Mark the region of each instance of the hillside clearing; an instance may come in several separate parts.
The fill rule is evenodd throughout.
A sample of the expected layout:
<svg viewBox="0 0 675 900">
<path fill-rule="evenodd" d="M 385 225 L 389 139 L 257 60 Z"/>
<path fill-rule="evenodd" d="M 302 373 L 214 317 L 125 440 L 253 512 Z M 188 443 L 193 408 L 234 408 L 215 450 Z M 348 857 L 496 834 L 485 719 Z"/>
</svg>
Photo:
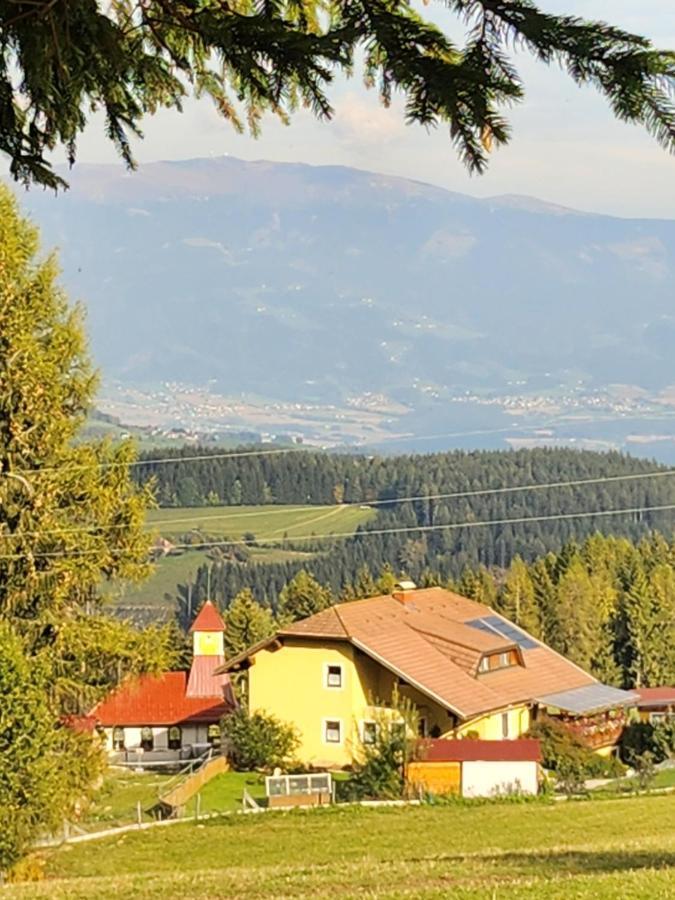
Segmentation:
<svg viewBox="0 0 675 900">
<path fill-rule="evenodd" d="M 312 554 L 299 549 L 290 550 L 282 548 L 281 543 L 285 535 L 291 539 L 309 535 L 351 534 L 360 526 L 376 515 L 375 510 L 353 506 L 269 506 L 163 508 L 149 511 L 147 520 L 150 528 L 174 542 L 178 542 L 181 536 L 197 531 L 209 537 L 227 537 L 238 542 L 247 533 L 253 533 L 258 541 L 272 541 L 271 546 L 250 548 L 250 562 L 258 564 L 298 561 L 311 558 Z M 207 551 L 195 549 L 159 559 L 150 578 L 138 585 L 128 584 L 113 585 L 109 593 L 111 604 L 135 607 L 166 607 L 165 594 L 175 597 L 178 584 L 186 584 L 193 579 L 199 567 L 208 563 Z"/>
<path fill-rule="evenodd" d="M 610 801 L 516 804 L 455 805 L 398 809 L 346 808 L 246 816 L 173 826 L 53 851 L 45 856 L 47 882 L 7 888 L 6 897 L 92 898 L 114 896 L 118 898 L 197 898 L 337 896 L 499 898 L 665 898 L 671 895 L 675 850 L 675 819 L 671 797 L 663 796 Z"/>
<path fill-rule="evenodd" d="M 351 533 L 375 515 L 375 510 L 351 505 L 316 506 L 286 506 L 269 505 L 265 506 L 166 508 L 149 511 L 148 524 L 160 532 L 164 537 L 171 538 L 195 530 L 210 534 L 240 539 L 245 533 L 251 532 L 260 540 L 280 540 L 286 533 L 290 537 Z"/>
</svg>

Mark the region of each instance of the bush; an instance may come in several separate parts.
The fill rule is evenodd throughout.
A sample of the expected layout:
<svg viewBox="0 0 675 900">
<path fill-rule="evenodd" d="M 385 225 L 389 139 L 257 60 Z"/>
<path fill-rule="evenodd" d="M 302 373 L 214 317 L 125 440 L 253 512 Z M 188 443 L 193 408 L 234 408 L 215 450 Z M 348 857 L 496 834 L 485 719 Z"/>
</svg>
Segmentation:
<svg viewBox="0 0 675 900">
<path fill-rule="evenodd" d="M 541 740 L 543 764 L 545 768 L 553 771 L 560 775 L 560 780 L 570 783 L 588 778 L 620 778 L 625 772 L 625 768 L 617 757 L 603 757 L 590 749 L 561 723 L 551 719 L 547 719 L 536 723 L 531 728 L 527 736 Z"/>
<path fill-rule="evenodd" d="M 259 769 L 269 770 L 291 764 L 300 743 L 299 735 L 293 725 L 281 721 L 272 715 L 259 711 L 250 715 L 246 709 L 240 708 L 223 719 L 223 736 L 228 756 L 236 769 L 246 771 Z"/>
<path fill-rule="evenodd" d="M 670 720 L 654 725 L 649 723 L 639 722 L 632 723 L 625 728 L 621 738 L 620 747 L 621 758 L 629 765 L 634 766 L 636 759 L 647 753 L 651 754 L 654 763 L 657 764 L 675 755 L 675 720 Z"/>
<path fill-rule="evenodd" d="M 397 799 L 403 797 L 405 790 L 405 771 L 407 763 L 413 756 L 418 728 L 418 718 L 413 704 L 406 698 L 400 698 L 395 692 L 389 709 L 383 709 L 376 715 L 373 723 L 372 742 L 360 743 L 360 761 L 355 765 L 348 789 L 351 799 Z M 381 703 L 373 703 L 377 707 L 382 707 Z"/>
</svg>

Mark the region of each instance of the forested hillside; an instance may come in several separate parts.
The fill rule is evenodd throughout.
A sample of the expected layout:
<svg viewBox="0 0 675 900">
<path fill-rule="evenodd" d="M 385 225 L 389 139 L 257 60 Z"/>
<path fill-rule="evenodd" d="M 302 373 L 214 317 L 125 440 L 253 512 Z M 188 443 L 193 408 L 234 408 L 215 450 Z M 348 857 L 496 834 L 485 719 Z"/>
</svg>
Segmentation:
<svg viewBox="0 0 675 900">
<path fill-rule="evenodd" d="M 643 511 L 650 507 L 675 505 L 675 477 L 612 479 L 668 471 L 649 462 L 619 455 L 559 450 L 504 452 L 454 452 L 424 456 L 364 457 L 300 451 L 219 458 L 215 452 L 198 461 L 180 460 L 195 455 L 195 450 L 171 451 L 161 464 L 148 461 L 135 471 L 141 482 L 153 479 L 161 505 L 318 504 L 371 504 L 378 514 L 349 538 L 293 536 L 283 542 L 283 548 L 313 552 L 310 558 L 265 564 L 245 563 L 214 552 L 210 570 L 203 564 L 190 591 L 193 603 L 203 599 L 209 589 L 212 597 L 225 606 L 242 588 L 251 588 L 258 600 L 275 608 L 281 588 L 303 567 L 338 595 L 387 565 L 420 581 L 429 570 L 441 578 L 459 578 L 465 570 L 480 566 L 505 568 L 517 554 L 528 561 L 561 548 L 566 542 L 600 532 L 639 539 L 652 530 L 672 533 L 673 511 Z M 636 511 L 608 517 L 584 514 L 627 509 Z M 594 483 L 544 487 L 554 483 L 588 480 Z M 500 520 L 533 518 L 533 522 L 510 523 Z M 187 586 L 177 587 L 178 595 L 187 596 Z M 580 517 L 538 520 L 542 517 L 576 516 Z"/>
</svg>

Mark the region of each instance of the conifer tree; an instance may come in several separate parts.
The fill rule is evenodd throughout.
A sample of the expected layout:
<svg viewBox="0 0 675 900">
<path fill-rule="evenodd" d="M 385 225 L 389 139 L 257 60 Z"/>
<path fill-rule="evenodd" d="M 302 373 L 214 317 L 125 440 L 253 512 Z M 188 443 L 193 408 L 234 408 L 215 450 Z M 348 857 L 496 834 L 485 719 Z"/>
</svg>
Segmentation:
<svg viewBox="0 0 675 900">
<path fill-rule="evenodd" d="M 234 656 L 273 634 L 275 629 L 275 623 L 271 612 L 257 602 L 250 589 L 244 589 L 233 599 L 224 616 L 226 628 L 224 639 L 226 654 L 229 658 Z"/>
<path fill-rule="evenodd" d="M 499 597 L 499 609 L 508 618 L 536 637 L 541 635 L 541 623 L 539 610 L 535 598 L 535 589 L 527 567 L 521 557 L 516 556 L 508 570 Z"/>
<path fill-rule="evenodd" d="M 129 138 L 138 135 L 142 117 L 160 107 L 179 109 L 189 89 L 212 97 L 219 113 L 239 131 L 247 125 L 256 134 L 266 110 L 285 120 L 302 104 L 324 119 L 332 114 L 328 91 L 336 71 L 350 71 L 362 58 L 366 86 L 377 86 L 382 103 L 389 104 L 395 92 L 403 96 L 406 120 L 428 127 L 444 124 L 457 151 L 472 171 L 483 171 L 491 148 L 507 142 L 511 131 L 502 111 L 524 97 L 524 87 L 512 59 L 513 47 L 519 46 L 545 64 L 558 64 L 579 84 L 598 88 L 620 120 L 643 124 L 662 145 L 672 149 L 675 132 L 672 92 L 675 69 L 672 54 L 657 51 L 646 38 L 606 24 L 543 11 L 533 0 L 448 0 L 443 6 L 468 25 L 465 42 L 456 41 L 408 0 L 357 0 L 324 4 L 315 0 L 281 0 L 271 3 L 152 0 L 68 0 L 0 4 L 0 34 L 5 51 L 0 64 L 0 120 L 0 148 L 9 158 L 13 177 L 50 185 L 61 183 L 48 162 L 49 151 L 62 144 L 73 162 L 77 139 L 86 126 L 88 111 L 103 111 L 107 135 L 129 165 L 133 164 Z"/>
<path fill-rule="evenodd" d="M 280 622 L 291 622 L 306 618 L 325 609 L 334 602 L 330 590 L 321 585 L 313 576 L 303 569 L 283 588 L 279 598 L 278 618 Z"/>
<path fill-rule="evenodd" d="M 38 231 L 19 215 L 12 194 L 4 186 L 0 190 L 0 625 L 11 668 L 26 691 L 26 707 L 2 702 L 3 726 L 18 744 L 31 750 L 14 758 L 12 778 L 2 782 L 2 802 L 20 818 L 28 785 L 37 799 L 53 792 L 53 802 L 29 805 L 27 833 L 52 824 L 55 815 L 67 813 L 66 795 L 52 781 L 58 769 L 59 784 L 82 784 L 95 773 L 91 741 L 81 736 L 76 747 L 59 726 L 64 714 L 86 712 L 92 703 L 127 674 L 162 668 L 173 659 L 169 630 L 152 627 L 141 633 L 129 625 L 102 615 L 101 585 L 113 578 L 137 580 L 149 573 L 150 535 L 142 528 L 151 494 L 131 481 L 128 468 L 135 456 L 132 446 L 74 442 L 91 403 L 96 382 L 87 357 L 79 312 L 70 308 L 57 283 L 55 258 L 38 259 Z M 48 772 L 31 755 L 42 744 Z M 34 693 L 43 685 L 44 704 L 38 703 Z M 26 670 L 34 671 L 38 681 L 31 682 Z M 64 751 L 55 762 L 59 740 Z"/>
</svg>

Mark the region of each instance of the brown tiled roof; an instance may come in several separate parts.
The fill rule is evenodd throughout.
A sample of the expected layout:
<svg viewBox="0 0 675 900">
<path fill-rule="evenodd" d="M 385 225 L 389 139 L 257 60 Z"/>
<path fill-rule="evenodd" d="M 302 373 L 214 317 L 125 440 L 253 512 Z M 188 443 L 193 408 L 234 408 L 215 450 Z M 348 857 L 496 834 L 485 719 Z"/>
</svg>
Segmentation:
<svg viewBox="0 0 675 900">
<path fill-rule="evenodd" d="M 325 610 L 305 619 L 293 623 L 282 628 L 279 633 L 285 635 L 293 635 L 346 638 L 347 635 L 336 606 L 331 606 Z"/>
<path fill-rule="evenodd" d="M 286 637 L 345 640 L 362 650 L 409 683 L 463 719 L 469 718 L 533 699 L 543 693 L 575 688 L 595 683 L 595 679 L 569 661 L 539 642 L 532 648 L 518 648 L 524 664 L 478 674 L 479 659 L 486 653 L 500 652 L 515 647 L 513 640 L 478 629 L 465 623 L 482 617 L 499 615 L 488 607 L 439 587 L 405 592 L 402 601 L 386 595 L 335 606 L 281 630 L 275 637 L 282 640 Z M 245 653 L 221 667 L 223 672 L 247 657 Z M 261 645 L 247 652 L 251 657 Z"/>
</svg>

